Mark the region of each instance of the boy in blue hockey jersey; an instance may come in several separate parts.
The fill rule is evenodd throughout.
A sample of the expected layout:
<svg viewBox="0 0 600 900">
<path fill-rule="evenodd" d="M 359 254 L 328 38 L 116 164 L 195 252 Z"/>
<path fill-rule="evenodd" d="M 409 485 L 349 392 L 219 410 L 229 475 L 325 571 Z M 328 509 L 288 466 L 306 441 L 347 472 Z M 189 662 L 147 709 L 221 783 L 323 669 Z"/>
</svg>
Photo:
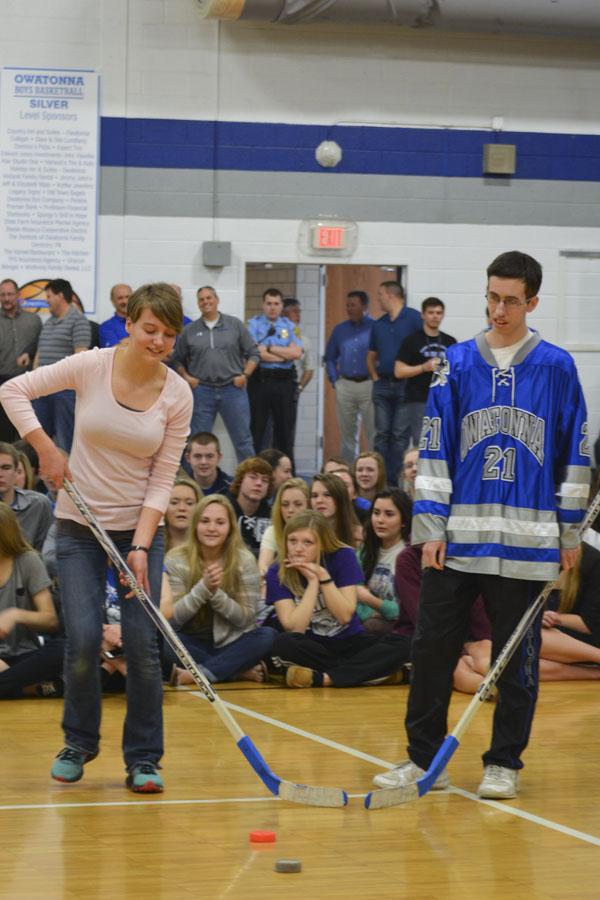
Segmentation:
<svg viewBox="0 0 600 900">
<path fill-rule="evenodd" d="M 481 593 L 492 625 L 494 660 L 523 614 L 545 584 L 574 563 L 579 542 L 578 528 L 588 502 L 589 462 L 585 403 L 571 355 L 544 340 L 527 326 L 527 315 L 537 307 L 542 271 L 538 262 L 528 255 L 515 251 L 502 254 L 488 267 L 487 301 L 491 320 L 490 330 L 448 349 L 447 359 L 432 381 L 422 431 L 411 542 L 423 545 L 423 576 L 418 619 L 413 645 L 413 674 L 406 718 L 409 760 L 374 779 L 379 787 L 396 787 L 412 783 L 427 769 L 447 732 L 447 713 L 452 687 L 452 673 L 460 655 L 471 603 Z M 483 755 L 484 775 L 478 791 L 480 797 L 506 799 L 517 796 L 521 755 L 528 742 L 537 696 L 541 614 L 517 649 L 499 681 L 490 750 Z M 449 780 L 444 770 L 434 787 L 447 787 Z"/>
</svg>

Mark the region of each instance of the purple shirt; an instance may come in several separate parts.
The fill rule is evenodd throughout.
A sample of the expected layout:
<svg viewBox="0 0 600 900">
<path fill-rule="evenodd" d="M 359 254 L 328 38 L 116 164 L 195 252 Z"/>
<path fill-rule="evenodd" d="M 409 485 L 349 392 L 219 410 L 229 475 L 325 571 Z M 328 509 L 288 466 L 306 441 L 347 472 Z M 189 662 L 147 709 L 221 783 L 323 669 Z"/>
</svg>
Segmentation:
<svg viewBox="0 0 600 900">
<path fill-rule="evenodd" d="M 305 633 L 319 638 L 340 638 L 363 633 L 363 628 L 356 612 L 347 625 L 343 625 L 331 614 L 326 605 L 320 590 L 309 628 Z M 344 547 L 330 554 L 324 554 L 322 564 L 327 570 L 338 588 L 362 584 L 364 577 L 354 551 L 348 547 Z M 290 599 L 297 605 L 301 599 L 293 596 L 290 588 L 280 582 L 278 575 L 278 563 L 270 567 L 267 573 L 267 605 L 273 605 L 284 599 Z"/>
</svg>

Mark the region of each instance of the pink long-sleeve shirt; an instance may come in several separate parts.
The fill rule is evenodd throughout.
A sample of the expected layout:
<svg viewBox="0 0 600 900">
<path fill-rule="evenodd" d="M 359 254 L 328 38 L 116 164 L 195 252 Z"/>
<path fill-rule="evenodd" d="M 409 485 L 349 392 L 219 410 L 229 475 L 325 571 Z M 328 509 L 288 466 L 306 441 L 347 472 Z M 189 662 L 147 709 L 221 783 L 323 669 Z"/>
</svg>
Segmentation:
<svg viewBox="0 0 600 900">
<path fill-rule="evenodd" d="M 109 530 L 131 530 L 136 528 L 142 505 L 165 513 L 189 428 L 193 402 L 190 386 L 169 368 L 161 394 L 150 408 L 143 412 L 129 410 L 117 402 L 112 391 L 112 373 L 116 347 L 105 349 L 95 349 L 70 356 L 52 365 L 44 366 L 6 382 L 0 389 L 0 400 L 19 433 L 24 436 L 40 426 L 31 404 L 32 399 L 67 389 L 76 391 L 74 440 L 69 462 L 74 481 L 101 524 Z M 86 523 L 64 491 L 59 491 L 55 516 Z"/>
</svg>

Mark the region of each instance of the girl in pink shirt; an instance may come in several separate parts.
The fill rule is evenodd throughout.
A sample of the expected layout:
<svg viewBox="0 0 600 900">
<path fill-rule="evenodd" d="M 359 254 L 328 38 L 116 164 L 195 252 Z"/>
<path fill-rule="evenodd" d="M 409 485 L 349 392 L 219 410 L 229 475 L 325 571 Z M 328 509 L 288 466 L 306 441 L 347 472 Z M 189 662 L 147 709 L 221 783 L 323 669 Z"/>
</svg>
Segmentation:
<svg viewBox="0 0 600 900">
<path fill-rule="evenodd" d="M 141 287 L 129 299 L 127 324 L 128 342 L 112 348 L 82 352 L 9 381 L 0 388 L 0 399 L 18 431 L 38 451 L 41 472 L 56 489 L 61 488 L 65 476 L 74 481 L 97 519 L 107 529 L 138 580 L 157 605 L 159 600 L 164 546 L 162 520 L 188 432 L 193 400 L 189 386 L 162 362 L 170 354 L 184 322 L 180 300 L 168 284 L 154 284 Z M 98 755 L 101 693 L 97 661 L 102 638 L 102 623 L 107 557 L 64 491 L 59 492 L 57 504 L 57 561 L 61 601 L 66 631 L 64 732 L 66 746 L 55 759 L 51 773 L 56 780 L 71 783 L 82 778 L 84 764 Z M 123 745 L 128 787 L 137 792 L 160 792 L 164 787 L 157 769 L 163 751 L 161 674 L 155 628 L 139 602 L 125 598 L 125 589 L 119 586 L 123 643 L 127 660 L 127 714 L 124 727 Z M 76 393 L 74 446 L 68 461 L 39 424 L 32 407 L 31 400 L 68 388 Z"/>
</svg>

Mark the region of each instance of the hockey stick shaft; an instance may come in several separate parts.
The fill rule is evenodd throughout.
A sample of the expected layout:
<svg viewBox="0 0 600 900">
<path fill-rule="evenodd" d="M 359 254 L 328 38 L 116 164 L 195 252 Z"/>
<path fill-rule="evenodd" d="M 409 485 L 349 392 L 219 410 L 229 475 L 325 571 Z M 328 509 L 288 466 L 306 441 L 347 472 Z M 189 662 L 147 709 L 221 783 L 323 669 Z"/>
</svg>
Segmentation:
<svg viewBox="0 0 600 900">
<path fill-rule="evenodd" d="M 313 788 L 284 781 L 274 774 L 251 740 L 242 730 L 160 610 L 154 604 L 138 582 L 109 535 L 91 512 L 78 488 L 66 478 L 64 488 L 97 540 L 155 625 L 184 666 L 189 671 L 198 687 L 213 706 L 222 721 L 234 738 L 238 747 L 267 788 L 275 795 L 292 801 L 311 805 L 342 806 L 347 804 L 347 795 L 343 791 L 332 788 Z"/>
<path fill-rule="evenodd" d="M 429 791 L 458 748 L 460 739 L 467 729 L 475 714 L 499 679 L 523 638 L 544 607 L 550 594 L 559 586 L 557 581 L 547 583 L 533 602 L 526 610 L 451 733 L 446 737 L 433 759 L 427 771 L 413 785 L 409 785 L 404 788 L 382 790 L 368 793 L 365 799 L 365 807 L 370 808 L 396 805 L 424 795 Z M 579 529 L 580 538 L 594 522 L 600 512 L 600 492 L 598 492 L 590 504 Z M 397 794 L 397 799 L 392 798 L 392 794 Z"/>
</svg>

